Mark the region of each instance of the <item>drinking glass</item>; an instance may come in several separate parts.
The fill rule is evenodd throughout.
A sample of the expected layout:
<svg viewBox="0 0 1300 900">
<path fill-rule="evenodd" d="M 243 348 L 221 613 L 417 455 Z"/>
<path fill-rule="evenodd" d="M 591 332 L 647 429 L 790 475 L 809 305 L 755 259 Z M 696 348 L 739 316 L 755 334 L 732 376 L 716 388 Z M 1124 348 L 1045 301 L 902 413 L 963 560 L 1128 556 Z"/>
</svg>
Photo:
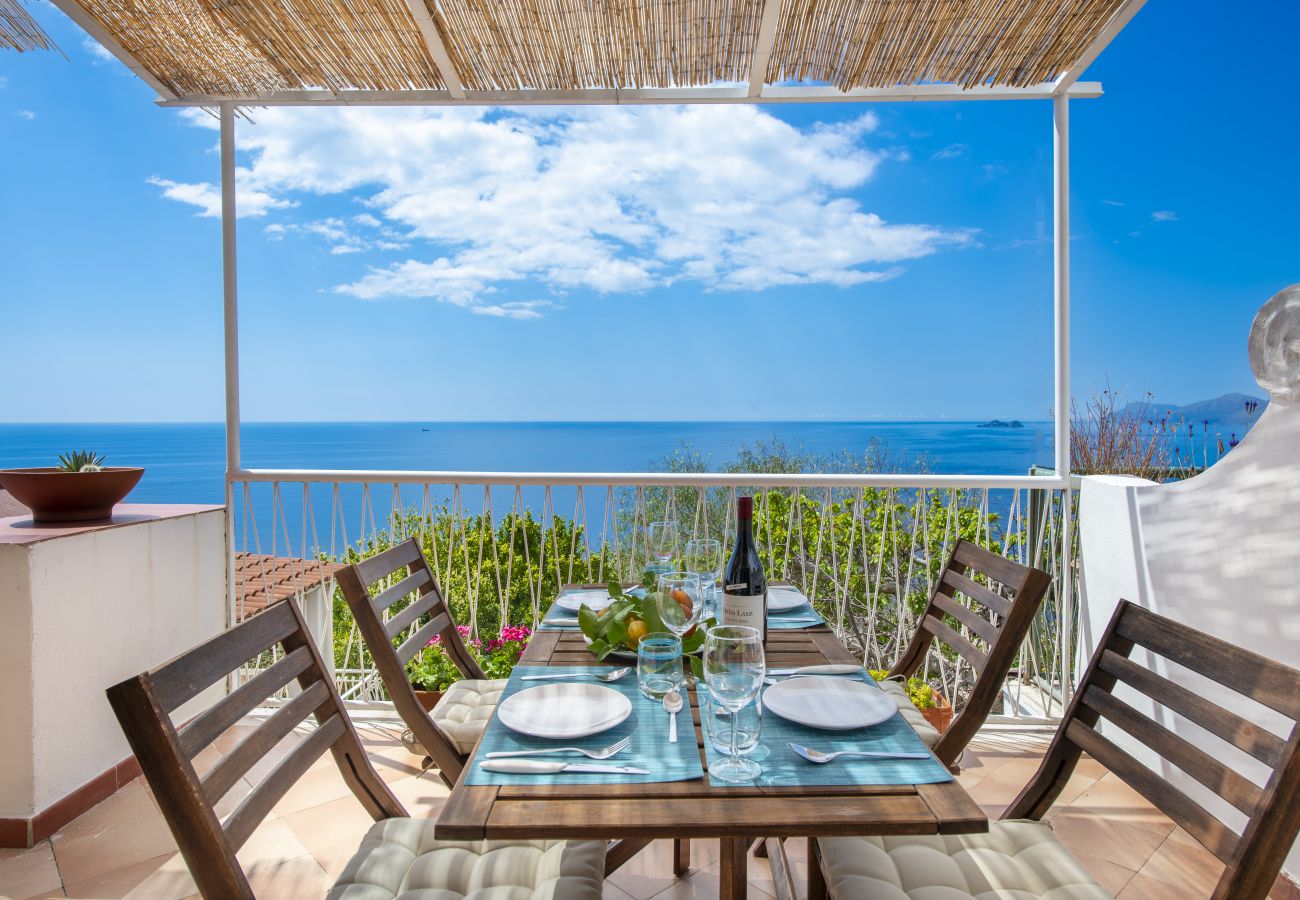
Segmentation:
<svg viewBox="0 0 1300 900">
<path fill-rule="evenodd" d="M 665 572 L 671 568 L 673 555 L 676 550 L 678 535 L 678 529 L 676 521 L 661 521 L 650 523 L 647 528 L 647 543 L 649 551 L 654 560 L 653 570 L 657 572 Z"/>
<path fill-rule="evenodd" d="M 681 639 L 699 623 L 702 614 L 703 606 L 699 578 L 695 574 L 686 572 L 670 572 L 659 575 L 656 598 L 659 615 L 664 627 Z"/>
<path fill-rule="evenodd" d="M 683 664 L 681 642 L 679 638 L 668 633 L 658 632 L 646 635 L 638 644 L 638 684 L 643 694 L 654 700 L 661 700 L 669 691 L 681 688 L 683 683 Z"/>
<path fill-rule="evenodd" d="M 743 707 L 739 712 L 731 713 L 714 704 L 707 691 L 700 691 L 699 696 L 700 713 L 706 737 L 718 754 L 728 753 L 733 729 L 737 730 L 737 754 L 744 756 L 753 752 L 758 745 L 762 723 L 762 702 L 757 699 Z"/>
<path fill-rule="evenodd" d="M 761 633 L 756 629 L 744 626 L 718 626 L 709 630 L 706 636 L 703 660 L 705 679 L 712 701 L 731 714 L 730 719 L 737 720 L 736 714 L 758 699 L 765 673 L 765 659 Z M 727 756 L 709 765 L 709 774 L 723 781 L 744 782 L 753 780 L 762 770 L 757 763 L 739 754 L 739 728 L 733 720 Z"/>
<path fill-rule="evenodd" d="M 716 583 L 721 574 L 724 563 L 720 540 L 706 538 L 698 538 L 688 541 L 685 548 L 684 565 L 685 570 L 699 576 L 706 616 L 716 597 Z"/>
</svg>

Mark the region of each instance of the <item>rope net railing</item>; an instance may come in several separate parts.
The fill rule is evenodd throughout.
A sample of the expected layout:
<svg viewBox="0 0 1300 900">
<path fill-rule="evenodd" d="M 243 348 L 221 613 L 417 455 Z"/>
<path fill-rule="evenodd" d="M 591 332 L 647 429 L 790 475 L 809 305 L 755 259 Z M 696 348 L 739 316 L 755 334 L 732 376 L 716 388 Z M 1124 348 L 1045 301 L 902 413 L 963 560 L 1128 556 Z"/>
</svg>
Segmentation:
<svg viewBox="0 0 1300 900">
<path fill-rule="evenodd" d="M 1059 717 L 1073 681 L 1078 559 L 1077 536 L 1070 527 L 1074 491 L 1047 488 L 819 487 L 650 486 L 352 482 L 234 482 L 235 552 L 349 564 L 413 537 L 417 537 L 457 620 L 472 640 L 495 641 L 509 625 L 535 629 L 564 584 L 640 581 L 649 557 L 645 535 L 651 521 L 676 520 L 682 538 L 713 536 L 729 549 L 734 536 L 736 496 L 749 493 L 755 498 L 755 534 L 769 579 L 792 583 L 808 596 L 838 636 L 870 668 L 888 669 L 903 653 L 955 543 L 960 538 L 1051 574 L 1052 584 L 1006 685 L 994 719 L 1047 721 Z M 364 704 L 388 700 L 342 596 L 330 580 L 312 595 L 307 613 L 346 700 Z M 935 644 L 920 675 L 960 709 L 975 673 L 959 655 Z M 250 613 L 239 605 L 251 585 L 235 584 L 233 621 Z M 948 622 L 977 646 L 981 640 L 954 618 Z M 257 567 L 246 567 L 236 580 L 257 580 Z M 1000 592 L 1003 587 L 979 575 L 976 581 Z M 391 617 L 407 605 L 403 599 L 386 610 Z"/>
</svg>

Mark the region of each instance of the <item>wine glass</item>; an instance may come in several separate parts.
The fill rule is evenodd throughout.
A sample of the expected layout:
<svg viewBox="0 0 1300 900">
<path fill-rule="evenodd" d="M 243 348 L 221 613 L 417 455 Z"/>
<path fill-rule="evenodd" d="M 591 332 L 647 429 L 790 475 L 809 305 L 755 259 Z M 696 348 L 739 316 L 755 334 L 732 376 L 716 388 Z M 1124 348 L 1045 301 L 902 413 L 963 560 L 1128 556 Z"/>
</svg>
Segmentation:
<svg viewBox="0 0 1300 900">
<path fill-rule="evenodd" d="M 681 639 L 696 627 L 702 615 L 703 605 L 699 577 L 693 573 L 683 572 L 669 572 L 658 576 L 656 601 L 660 619 L 667 630 Z"/>
<path fill-rule="evenodd" d="M 732 729 L 728 756 L 709 765 L 709 774 L 723 781 L 744 782 L 753 780 L 762 770 L 758 763 L 739 755 L 737 713 L 758 698 L 765 674 L 765 658 L 761 633 L 756 629 L 744 626 L 718 626 L 707 631 L 703 659 L 705 678 L 712 701 L 732 714 Z"/>
<path fill-rule="evenodd" d="M 707 611 L 716 596 L 716 583 L 722 571 L 723 565 L 722 549 L 720 541 L 707 538 L 696 538 L 687 542 L 685 549 L 684 566 L 685 570 L 699 576 L 702 598 Z"/>
<path fill-rule="evenodd" d="M 655 571 L 660 572 L 668 571 L 672 565 L 672 558 L 677 546 L 678 527 L 676 521 L 660 521 L 650 523 L 647 528 L 647 540 L 648 548 L 655 561 Z"/>
</svg>

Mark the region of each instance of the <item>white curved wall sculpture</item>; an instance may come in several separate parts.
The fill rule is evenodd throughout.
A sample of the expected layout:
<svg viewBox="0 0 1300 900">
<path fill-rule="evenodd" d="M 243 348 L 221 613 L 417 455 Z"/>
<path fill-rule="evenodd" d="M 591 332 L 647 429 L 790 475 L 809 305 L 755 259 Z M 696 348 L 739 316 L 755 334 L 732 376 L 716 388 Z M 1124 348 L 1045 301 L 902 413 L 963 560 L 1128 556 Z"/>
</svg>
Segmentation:
<svg viewBox="0 0 1300 900">
<path fill-rule="evenodd" d="M 1265 412 L 1239 445 L 1220 461 L 1193 479 L 1164 485 L 1124 476 L 1095 476 L 1083 478 L 1079 519 L 1083 569 L 1079 652 L 1089 655 L 1120 597 L 1300 669 L 1300 285 L 1292 285 L 1271 298 L 1256 316 L 1248 343 L 1253 373 L 1271 398 Z M 1161 721 L 1188 739 L 1254 778 L 1254 761 L 1187 722 L 1164 713 Z M 1164 774 L 1232 825 L 1241 820 L 1168 766 Z M 1225 703 L 1229 698 L 1192 673 L 1166 666 L 1166 676 Z M 1268 728 L 1281 729 L 1281 718 L 1254 703 L 1232 703 L 1237 713 Z M 1293 847 L 1284 870 L 1293 876 L 1300 871 L 1300 850 Z M 1124 699 L 1150 712 L 1153 707 L 1133 694 Z"/>
</svg>

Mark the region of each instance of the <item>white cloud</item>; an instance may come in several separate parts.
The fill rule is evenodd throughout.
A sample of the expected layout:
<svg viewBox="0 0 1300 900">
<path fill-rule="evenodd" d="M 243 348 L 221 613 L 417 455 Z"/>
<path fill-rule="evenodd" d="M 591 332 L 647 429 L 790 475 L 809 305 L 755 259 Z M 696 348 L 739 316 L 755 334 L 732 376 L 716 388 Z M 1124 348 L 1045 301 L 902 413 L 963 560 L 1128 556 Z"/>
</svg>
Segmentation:
<svg viewBox="0 0 1300 900">
<path fill-rule="evenodd" d="M 900 276 L 901 264 L 974 239 L 970 230 L 887 222 L 846 194 L 867 184 L 899 150 L 874 150 L 864 143 L 879 125 L 871 113 L 845 123 L 798 128 L 752 106 L 527 111 L 270 108 L 259 114 L 255 126 L 240 122 L 238 140 L 248 167 L 239 169 L 241 215 L 260 215 L 292 204 L 294 195 L 349 195 L 368 210 L 352 217 L 273 225 L 272 238 L 297 233 L 319 237 L 337 254 L 415 246 L 407 259 L 370 269 L 334 290 L 363 299 L 430 297 L 488 315 L 532 319 L 549 306 L 548 301 L 498 301 L 501 291 L 536 290 L 538 281 L 555 294 L 583 288 L 603 293 L 639 291 L 691 280 L 713 290 L 755 290 L 786 284 L 856 285 Z M 216 186 L 153 179 L 168 198 L 198 206 L 204 216 L 220 213 Z M 211 117 L 187 110 L 190 123 L 213 129 Z"/>
<path fill-rule="evenodd" d="M 958 158 L 966 155 L 969 150 L 969 145 L 962 143 L 954 143 L 943 148 L 932 154 L 931 158 L 935 160 L 945 160 Z"/>
<path fill-rule="evenodd" d="M 3 76 L 0 76 L 0 89 L 7 87 L 8 81 L 7 77 Z"/>
<path fill-rule="evenodd" d="M 219 217 L 221 213 L 221 202 L 220 187 L 211 183 L 181 183 L 152 176 L 147 179 L 148 183 L 162 188 L 164 197 L 199 207 L 201 217 Z M 278 198 L 265 191 L 254 189 L 240 183 L 237 177 L 236 210 L 239 217 L 251 217 L 264 216 L 269 210 L 297 206 L 296 202 Z"/>
<path fill-rule="evenodd" d="M 1102 198 L 1101 202 L 1105 205 L 1119 207 L 1123 207 L 1126 205 L 1124 202 L 1111 199 Z"/>
<path fill-rule="evenodd" d="M 100 43 L 88 36 L 82 39 L 82 49 L 92 58 L 92 62 L 96 64 L 103 62 L 117 62 L 116 57 Z"/>
<path fill-rule="evenodd" d="M 29 121 L 34 120 L 37 116 L 36 112 L 31 110 L 21 109 L 14 113 L 19 117 Z"/>
<path fill-rule="evenodd" d="M 1157 210 L 1150 215 L 1153 222 L 1171 222 L 1179 220 L 1176 212 L 1168 210 Z"/>
</svg>

